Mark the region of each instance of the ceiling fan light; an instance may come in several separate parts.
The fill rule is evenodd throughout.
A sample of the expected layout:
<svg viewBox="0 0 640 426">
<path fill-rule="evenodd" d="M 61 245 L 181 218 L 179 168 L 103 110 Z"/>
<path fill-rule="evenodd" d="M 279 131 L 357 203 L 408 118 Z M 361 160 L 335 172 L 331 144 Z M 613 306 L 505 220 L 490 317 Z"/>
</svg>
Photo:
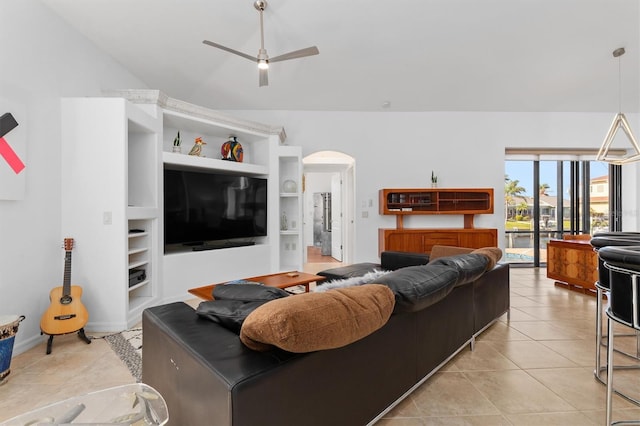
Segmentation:
<svg viewBox="0 0 640 426">
<path fill-rule="evenodd" d="M 268 69 L 269 67 L 268 61 L 265 59 L 259 59 L 258 62 L 258 68 L 261 69 Z"/>
</svg>

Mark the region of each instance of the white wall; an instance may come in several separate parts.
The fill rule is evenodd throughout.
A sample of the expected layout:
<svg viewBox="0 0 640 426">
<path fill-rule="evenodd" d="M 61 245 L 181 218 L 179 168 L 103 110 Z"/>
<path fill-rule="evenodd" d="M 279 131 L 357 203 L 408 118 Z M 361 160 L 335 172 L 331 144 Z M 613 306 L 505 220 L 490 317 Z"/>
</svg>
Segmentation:
<svg viewBox="0 0 640 426">
<path fill-rule="evenodd" d="M 64 256 L 62 245 L 63 238 L 74 236 L 61 234 L 61 169 L 60 98 L 68 96 L 99 96 L 102 89 L 126 88 L 147 88 L 142 82 L 100 51 L 39 2 L 34 0 L 2 0 L 0 4 L 0 14 L 3 18 L 0 27 L 0 40 L 4 40 L 2 50 L 2 68 L 0 72 L 0 97 L 9 96 L 21 103 L 26 113 L 27 136 L 26 187 L 24 200 L 15 201 L 0 200 L 0 308 L 0 315 L 9 314 L 25 315 L 26 319 L 19 328 L 13 353 L 19 353 L 39 342 L 44 342 L 47 338 L 40 335 L 39 320 L 49 305 L 49 291 L 53 287 L 62 285 Z M 77 241 L 74 250 L 82 250 L 82 241 Z M 0 167 L 8 167 L 1 158 Z"/>
<path fill-rule="evenodd" d="M 493 187 L 495 192 L 495 206 L 504 205 L 504 153 L 506 147 L 534 147 L 599 148 L 611 123 L 614 113 L 513 113 L 435 112 L 409 113 L 377 112 L 232 111 L 233 114 L 247 118 L 282 125 L 287 129 L 288 143 L 303 146 L 303 157 L 320 150 L 333 150 L 343 152 L 355 158 L 357 167 L 355 261 L 371 261 L 377 259 L 377 228 L 395 228 L 395 217 L 378 215 L 378 190 L 385 187 L 429 187 L 432 169 L 438 177 L 439 187 Z M 636 195 L 638 178 L 638 165 L 624 165 L 625 180 L 623 195 L 634 202 L 625 204 L 623 222 L 625 229 L 638 230 L 638 200 Z M 463 226 L 462 217 L 456 216 L 405 217 L 405 227 L 418 227 Z M 502 209 L 496 208 L 494 215 L 479 215 L 475 217 L 475 226 L 499 229 L 498 243 L 504 242 L 504 222 Z M 640 132 L 637 115 L 629 116 L 633 127 Z M 362 208 L 369 205 L 369 200 L 373 200 L 373 208 Z M 361 218 L 364 210 L 368 211 L 368 218 Z"/>
</svg>

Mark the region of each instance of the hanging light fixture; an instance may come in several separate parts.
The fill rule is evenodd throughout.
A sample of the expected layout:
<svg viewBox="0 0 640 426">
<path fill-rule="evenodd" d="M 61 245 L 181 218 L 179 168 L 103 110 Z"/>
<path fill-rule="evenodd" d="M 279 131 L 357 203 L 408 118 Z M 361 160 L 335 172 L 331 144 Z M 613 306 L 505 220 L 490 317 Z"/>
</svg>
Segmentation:
<svg viewBox="0 0 640 426">
<path fill-rule="evenodd" d="M 620 57 L 625 54 L 624 46 L 613 50 L 613 56 L 618 59 L 619 65 L 619 113 L 615 116 L 596 158 L 597 161 L 603 161 L 615 164 L 624 164 L 640 160 L 640 147 L 632 131 L 626 116 L 622 113 L 621 102 L 622 95 L 621 86 L 621 70 Z M 621 127 L 630 143 L 633 151 L 624 156 L 610 155 L 610 149 L 616 135 Z"/>
</svg>

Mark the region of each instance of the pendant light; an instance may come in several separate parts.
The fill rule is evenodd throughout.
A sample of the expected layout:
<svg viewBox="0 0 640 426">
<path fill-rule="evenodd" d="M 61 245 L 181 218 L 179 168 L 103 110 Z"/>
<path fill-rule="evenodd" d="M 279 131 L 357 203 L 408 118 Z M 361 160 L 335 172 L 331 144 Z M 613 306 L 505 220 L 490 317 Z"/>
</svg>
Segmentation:
<svg viewBox="0 0 640 426">
<path fill-rule="evenodd" d="M 621 100 L 622 96 L 621 89 L 621 68 L 620 57 L 626 53 L 624 47 L 613 50 L 613 57 L 618 58 L 619 74 L 619 111 L 612 123 L 600 149 L 597 155 L 596 161 L 603 161 L 615 164 L 624 164 L 640 160 L 640 147 L 633 133 L 626 117 L 621 111 Z M 613 142 L 616 135 L 621 127 L 631 144 L 632 150 L 625 155 L 621 156 L 615 155 L 610 155 L 609 150 Z"/>
</svg>

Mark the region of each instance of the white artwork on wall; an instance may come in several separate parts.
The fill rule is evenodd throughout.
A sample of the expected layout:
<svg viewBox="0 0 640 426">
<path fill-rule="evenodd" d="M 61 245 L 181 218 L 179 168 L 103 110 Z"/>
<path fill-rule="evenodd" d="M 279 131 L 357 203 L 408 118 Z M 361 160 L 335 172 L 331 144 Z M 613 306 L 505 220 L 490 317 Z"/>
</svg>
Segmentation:
<svg viewBox="0 0 640 426">
<path fill-rule="evenodd" d="M 4 93 L 0 92 L 0 200 L 23 200 L 25 195 L 27 164 L 26 160 L 27 150 L 27 127 L 26 108 L 18 99 L 6 97 Z"/>
</svg>

